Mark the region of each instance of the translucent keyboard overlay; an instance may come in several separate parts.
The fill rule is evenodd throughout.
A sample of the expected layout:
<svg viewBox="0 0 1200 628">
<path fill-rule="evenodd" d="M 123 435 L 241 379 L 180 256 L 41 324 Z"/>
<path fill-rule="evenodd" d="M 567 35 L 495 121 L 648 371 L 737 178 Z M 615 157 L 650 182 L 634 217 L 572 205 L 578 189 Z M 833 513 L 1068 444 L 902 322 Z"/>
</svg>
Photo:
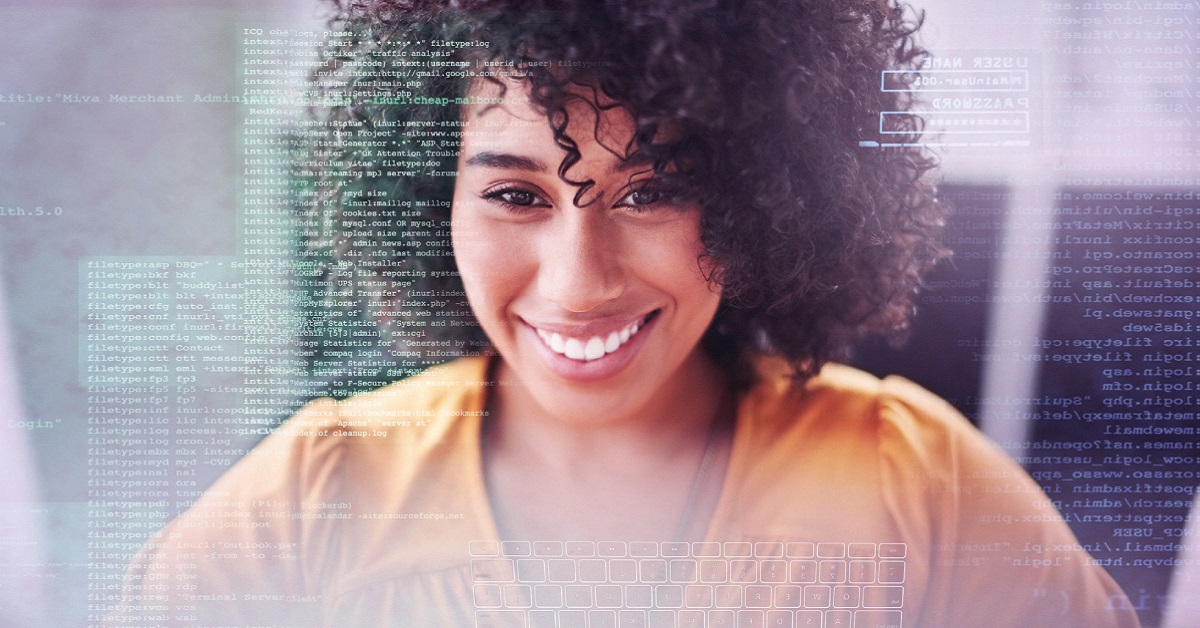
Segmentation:
<svg viewBox="0 0 1200 628">
<path fill-rule="evenodd" d="M 723 542 L 599 542 L 473 541 L 469 547 L 477 628 L 901 628 L 904 596 L 906 545 L 902 543 Z"/>
</svg>

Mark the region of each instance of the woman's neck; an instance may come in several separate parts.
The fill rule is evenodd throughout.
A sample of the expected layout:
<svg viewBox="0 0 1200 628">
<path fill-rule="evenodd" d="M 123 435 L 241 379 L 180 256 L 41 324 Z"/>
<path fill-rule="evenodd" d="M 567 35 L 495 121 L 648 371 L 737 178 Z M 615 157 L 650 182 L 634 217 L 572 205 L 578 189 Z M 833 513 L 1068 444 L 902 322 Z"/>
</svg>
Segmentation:
<svg viewBox="0 0 1200 628">
<path fill-rule="evenodd" d="M 727 464 L 732 431 L 733 402 L 725 372 L 699 351 L 696 362 L 685 364 L 664 390 L 634 416 L 613 417 L 609 422 L 579 424 L 536 405 L 500 364 L 484 430 L 484 469 L 497 525 L 505 537 L 541 539 L 669 539 L 680 534 L 690 537 L 702 536 L 716 501 Z"/>
</svg>

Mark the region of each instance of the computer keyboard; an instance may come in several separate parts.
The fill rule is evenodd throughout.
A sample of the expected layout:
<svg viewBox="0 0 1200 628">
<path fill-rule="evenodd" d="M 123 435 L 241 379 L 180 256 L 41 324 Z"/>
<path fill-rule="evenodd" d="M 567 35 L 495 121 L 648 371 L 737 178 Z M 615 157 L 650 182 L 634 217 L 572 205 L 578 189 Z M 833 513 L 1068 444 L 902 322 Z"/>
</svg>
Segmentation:
<svg viewBox="0 0 1200 628">
<path fill-rule="evenodd" d="M 473 541 L 469 547 L 477 628 L 901 628 L 906 545 L 902 543 L 724 542 L 601 542 Z"/>
</svg>

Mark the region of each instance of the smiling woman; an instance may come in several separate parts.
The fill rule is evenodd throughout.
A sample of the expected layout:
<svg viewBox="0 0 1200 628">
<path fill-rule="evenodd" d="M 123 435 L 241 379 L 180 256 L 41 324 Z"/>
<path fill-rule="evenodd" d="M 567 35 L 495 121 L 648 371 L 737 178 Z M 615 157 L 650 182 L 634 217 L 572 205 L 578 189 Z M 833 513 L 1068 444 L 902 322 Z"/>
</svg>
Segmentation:
<svg viewBox="0 0 1200 628">
<path fill-rule="evenodd" d="M 503 355 L 490 376 L 507 386 L 491 402 L 492 419 L 485 426 L 485 467 L 501 532 L 508 538 L 673 539 L 704 518 L 686 512 L 690 486 L 706 447 L 708 433 L 728 388 L 728 377 L 699 344 L 720 303 L 720 286 L 709 279 L 713 270 L 701 243 L 701 208 L 694 194 L 669 190 L 650 164 L 624 154 L 634 143 L 635 124 L 627 109 L 601 106 L 589 90 L 574 89 L 564 111 L 570 123 L 562 130 L 579 156 L 562 177 L 557 166 L 566 156 L 541 112 L 531 106 L 524 85 L 512 81 L 498 84 L 479 82 L 472 93 L 506 96 L 500 105 L 464 109 L 465 127 L 483 129 L 463 138 L 452 213 L 455 257 L 474 313 L 494 347 Z M 653 490 L 631 491 L 628 483 L 650 473 L 661 478 Z M 704 487 L 706 496 L 716 491 L 716 485 Z M 544 480 L 531 492 L 535 477 Z"/>
<path fill-rule="evenodd" d="M 144 620 L 165 609 L 187 625 L 474 626 L 1129 626 L 1137 623 L 1119 589 L 1081 547 L 1036 484 L 941 400 L 900 378 L 878 379 L 830 361 L 863 336 L 904 330 L 922 273 L 945 254 L 935 239 L 944 212 L 926 176 L 933 163 L 914 146 L 860 148 L 859 139 L 884 110 L 897 116 L 900 140 L 916 140 L 920 126 L 905 91 L 878 89 L 882 71 L 918 69 L 923 58 L 903 9 L 882 1 L 671 2 L 350 2 L 335 18 L 328 65 L 314 79 L 333 106 L 313 111 L 329 132 L 313 141 L 313 153 L 333 154 L 346 170 L 319 167 L 312 214 L 335 233 L 312 235 L 310 246 L 331 255 L 330 279 L 357 289 L 357 306 L 408 348 L 482 346 L 488 349 L 346 401 L 317 400 L 285 423 L 145 548 L 133 563 L 115 623 Z M 408 298 L 464 292 L 471 311 L 425 314 L 404 309 Z M 411 227 L 410 237 L 353 228 L 367 211 L 373 220 Z"/>
</svg>

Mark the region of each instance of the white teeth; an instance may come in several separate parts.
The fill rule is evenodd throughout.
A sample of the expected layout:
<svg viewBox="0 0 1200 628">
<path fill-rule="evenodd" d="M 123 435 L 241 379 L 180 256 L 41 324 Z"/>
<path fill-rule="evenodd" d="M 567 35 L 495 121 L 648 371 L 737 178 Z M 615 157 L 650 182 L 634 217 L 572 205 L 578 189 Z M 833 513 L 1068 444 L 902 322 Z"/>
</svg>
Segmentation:
<svg viewBox="0 0 1200 628">
<path fill-rule="evenodd" d="M 605 341 L 603 348 L 605 353 L 610 353 L 616 350 L 620 346 L 622 342 L 617 332 L 611 332 Z M 589 340 L 589 345 L 591 344 Z"/>
<path fill-rule="evenodd" d="M 605 342 L 598 337 L 593 337 L 587 341 L 584 351 L 584 358 L 587 360 L 594 360 L 605 355 Z"/>
<path fill-rule="evenodd" d="M 565 337 L 558 333 L 554 333 L 535 328 L 541 340 L 555 352 L 568 358 L 581 361 L 590 361 L 598 359 L 617 350 L 637 333 L 640 321 L 636 321 L 617 331 L 610 332 L 606 337 L 596 336 L 584 339 Z"/>
</svg>

